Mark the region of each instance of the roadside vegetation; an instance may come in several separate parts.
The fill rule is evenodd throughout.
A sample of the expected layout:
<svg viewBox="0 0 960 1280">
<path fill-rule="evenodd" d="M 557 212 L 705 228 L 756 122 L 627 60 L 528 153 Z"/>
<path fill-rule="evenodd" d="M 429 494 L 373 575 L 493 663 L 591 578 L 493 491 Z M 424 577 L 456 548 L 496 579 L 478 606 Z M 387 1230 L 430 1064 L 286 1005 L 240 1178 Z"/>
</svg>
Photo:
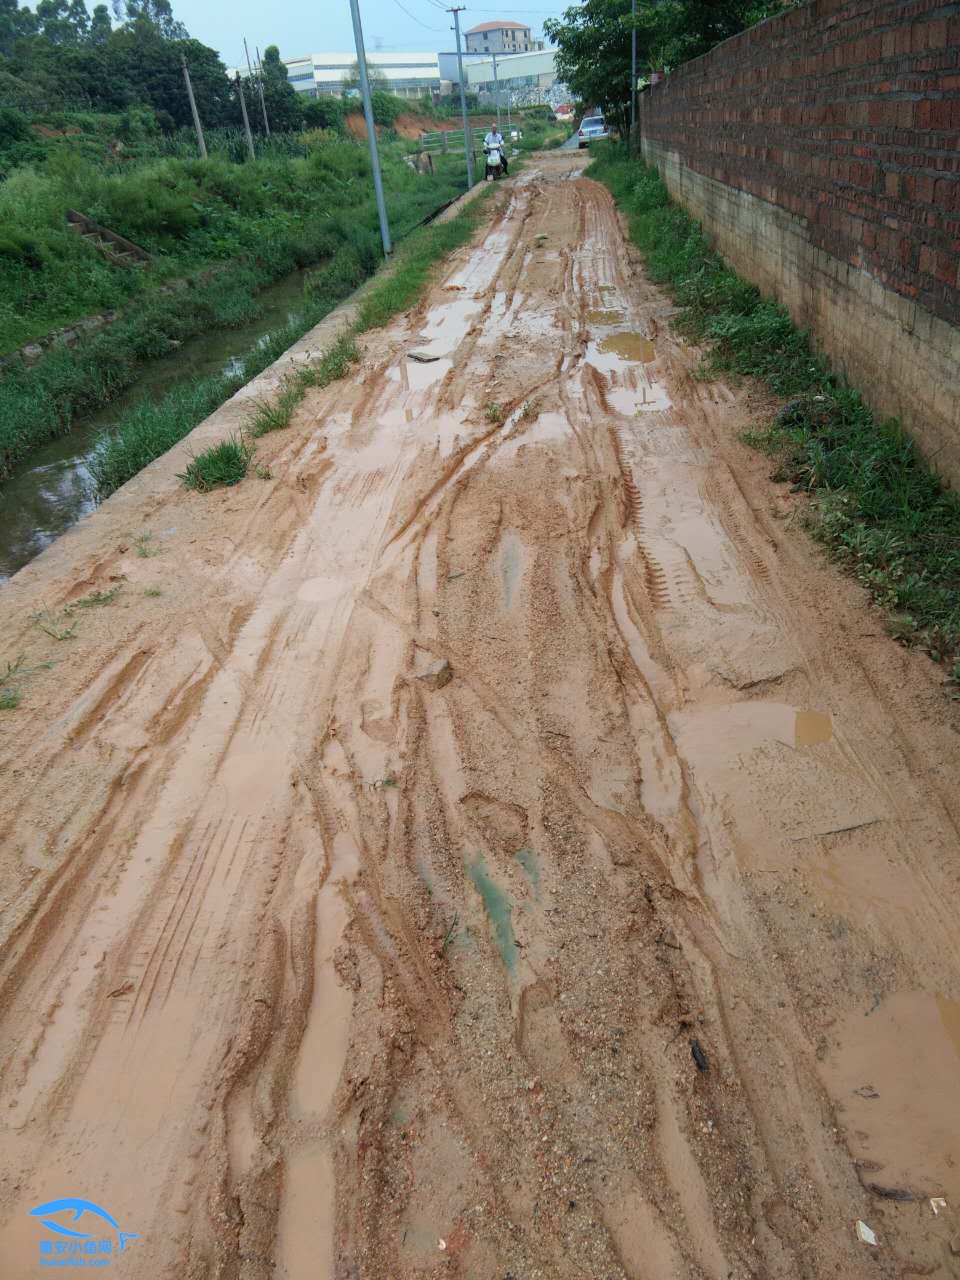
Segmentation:
<svg viewBox="0 0 960 1280">
<path fill-rule="evenodd" d="M 381 259 L 368 156 L 362 144 L 321 133 L 303 135 L 300 155 L 273 155 L 241 165 L 219 156 L 204 161 L 161 158 L 116 175 L 81 160 L 57 163 L 50 172 L 25 167 L 0 186 L 0 236 L 14 237 L 22 252 L 4 255 L 0 238 L 0 344 L 11 345 L 80 315 L 118 306 L 122 313 L 114 323 L 68 347 L 58 342 L 29 366 L 17 358 L 7 363 L 0 388 L 0 479 L 38 445 L 69 430 L 76 418 L 109 402 L 137 379 L 142 361 L 168 354 L 197 333 L 243 324 L 258 315 L 257 292 L 294 269 L 325 261 L 330 264 L 304 310 L 311 324 L 369 274 Z M 404 163 L 399 145 L 383 147 L 384 179 L 392 225 L 398 238 L 462 189 L 461 162 L 454 156 L 442 159 L 433 174 L 419 175 Z M 65 223 L 66 208 L 76 207 L 134 241 L 154 255 L 150 265 L 136 268 L 108 263 Z"/>
<path fill-rule="evenodd" d="M 484 197 L 483 193 L 450 221 L 419 227 L 398 244 L 392 262 L 362 300 L 357 322 L 315 361 L 287 375 L 274 398 L 257 402 L 245 427 L 244 437 L 254 439 L 287 426 L 309 388 L 323 387 L 345 375 L 361 354 L 355 338 L 368 330 L 379 327 L 418 300 L 444 256 L 471 238 Z M 307 311 L 296 327 L 277 330 L 251 352 L 242 374 L 200 379 L 176 388 L 159 401 L 141 404 L 109 431 L 90 464 L 100 494 L 105 497 L 184 437 L 250 378 L 272 364 L 288 347 L 330 309 L 324 289 L 322 302 Z M 211 481 L 211 477 L 222 473 L 220 455 L 207 467 L 205 453 L 194 459 L 200 469 L 188 470 L 190 487 L 205 491 L 227 481 Z"/>
<path fill-rule="evenodd" d="M 293 91 L 275 45 L 265 51 L 260 79 L 273 130 L 266 137 L 254 86 L 246 85 L 257 159 L 248 160 L 236 88 L 215 51 L 191 39 L 166 0 L 126 0 L 109 8 L 46 2 L 33 11 L 11 0 L 0 8 L 0 482 L 41 443 L 69 431 L 75 421 L 109 403 L 138 379 L 143 361 L 165 356 L 197 334 L 248 323 L 260 314 L 259 291 L 296 269 L 325 263 L 329 267 L 305 308 L 311 324 L 370 273 L 380 258 L 367 152 L 350 127 L 358 100 L 309 100 Z M 464 160 L 455 153 L 435 159 L 434 173 L 417 174 L 403 160 L 416 144 L 394 130 L 402 114 L 416 111 L 433 121 L 453 112 L 454 104 L 401 102 L 377 86 L 373 105 L 382 129 L 384 179 L 392 224 L 399 238 L 464 187 Z M 72 209 L 132 241 L 150 256 L 146 263 L 118 262 L 79 235 L 66 219 Z M 209 159 L 199 160 L 180 65 L 186 57 L 204 126 Z M 26 362 L 13 353 L 34 343 Z"/>
<path fill-rule="evenodd" d="M 878 605 L 889 612 L 888 629 L 897 640 L 923 648 L 960 683 L 960 496 L 944 488 L 915 443 L 895 420 L 877 421 L 858 393 L 830 370 L 827 360 L 813 352 L 808 335 L 794 326 L 786 310 L 736 275 L 710 246 L 699 224 L 671 200 L 658 172 L 632 158 L 624 147 L 609 145 L 599 149 L 588 173 L 609 188 L 628 219 L 630 237 L 644 255 L 649 277 L 672 293 L 680 308 L 675 324 L 686 336 L 705 345 L 702 376 L 747 375 L 760 379 L 787 401 L 768 430 L 746 434 L 745 440 L 775 460 L 774 478 L 811 497 L 804 516 L 806 526 L 833 559 L 854 574 Z"/>
</svg>

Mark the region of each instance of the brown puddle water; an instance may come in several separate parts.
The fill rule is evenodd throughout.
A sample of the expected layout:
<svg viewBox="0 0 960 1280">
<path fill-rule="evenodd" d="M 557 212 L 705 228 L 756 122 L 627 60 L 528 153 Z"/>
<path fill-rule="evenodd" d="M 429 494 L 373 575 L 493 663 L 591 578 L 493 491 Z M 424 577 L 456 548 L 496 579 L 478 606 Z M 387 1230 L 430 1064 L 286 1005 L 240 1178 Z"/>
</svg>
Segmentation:
<svg viewBox="0 0 960 1280">
<path fill-rule="evenodd" d="M 960 1075 L 960 1002 L 918 990 L 895 993 L 871 1010 L 858 1009 L 850 1013 L 831 1037 L 832 1049 L 820 1070 L 837 1106 L 852 1158 L 865 1163 L 864 1178 L 886 1188 L 913 1192 L 925 1196 L 945 1195 L 952 1203 L 960 1196 L 960 1110 L 956 1105 L 957 1080 Z"/>
<path fill-rule="evenodd" d="M 588 324 L 599 325 L 612 325 L 622 323 L 625 317 L 625 313 L 621 310 L 615 309 L 595 309 L 587 312 L 586 319 Z"/>
<path fill-rule="evenodd" d="M 799 747 L 815 745 L 830 741 L 832 737 L 832 723 L 830 714 L 809 710 L 796 710 L 794 746 Z"/>
<path fill-rule="evenodd" d="M 628 361 L 644 363 L 649 363 L 655 359 L 655 347 L 652 341 L 639 333 L 626 332 L 609 335 L 598 342 L 598 350 L 605 353 L 610 353 Z"/>
</svg>

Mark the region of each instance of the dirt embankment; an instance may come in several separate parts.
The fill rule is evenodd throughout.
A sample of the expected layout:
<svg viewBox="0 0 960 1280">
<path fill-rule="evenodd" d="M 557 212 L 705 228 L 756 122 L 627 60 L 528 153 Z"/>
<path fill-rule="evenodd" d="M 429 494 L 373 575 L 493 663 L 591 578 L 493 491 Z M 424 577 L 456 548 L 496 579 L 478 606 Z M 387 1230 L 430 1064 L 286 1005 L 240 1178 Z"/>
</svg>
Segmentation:
<svg viewBox="0 0 960 1280">
<path fill-rule="evenodd" d="M 892 645 L 854 586 L 838 577 L 791 526 L 794 500 L 736 438 L 765 409 L 748 390 L 695 380 L 696 355 L 668 334 L 669 306 L 641 277 L 606 191 L 579 177 L 576 154 L 546 157 L 500 191 L 477 243 L 457 254 L 421 310 L 368 337 L 360 371 L 303 402 L 290 429 L 260 443 L 271 478 L 205 497 L 141 482 L 136 502 L 121 495 L 5 588 L 0 652 L 57 664 L 35 675 L 22 710 L 2 716 L 1 1198 L 5 1275 L 32 1276 L 45 1230 L 27 1211 L 54 1196 L 78 1195 L 106 1208 L 133 1239 L 118 1262 L 133 1277 L 513 1277 L 525 1280 L 957 1276 L 960 1128 L 954 1100 L 960 1042 L 958 719 L 927 662 Z M 30 616 L 117 586 L 114 603 L 84 611 L 75 639 L 56 642 Z M 856 1238 L 857 1219 L 877 1233 L 876 1247 Z"/>
<path fill-rule="evenodd" d="M 436 119 L 411 113 L 403 113 L 397 117 L 393 127 L 401 138 L 418 141 L 422 132 L 451 132 L 463 129 L 461 119 Z M 365 119 L 362 113 L 352 112 L 345 117 L 345 125 L 354 137 L 364 138 L 367 136 Z M 470 116 L 470 127 L 475 130 L 486 130 L 495 119 L 495 116 Z M 377 126 L 378 137 L 382 131 L 382 126 Z"/>
</svg>

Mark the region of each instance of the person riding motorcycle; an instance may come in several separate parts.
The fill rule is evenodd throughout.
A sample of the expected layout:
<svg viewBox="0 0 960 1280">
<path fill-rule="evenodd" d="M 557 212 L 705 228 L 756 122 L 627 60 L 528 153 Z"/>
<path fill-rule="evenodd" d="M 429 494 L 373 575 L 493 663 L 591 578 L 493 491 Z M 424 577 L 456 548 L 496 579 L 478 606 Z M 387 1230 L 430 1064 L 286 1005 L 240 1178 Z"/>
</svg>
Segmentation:
<svg viewBox="0 0 960 1280">
<path fill-rule="evenodd" d="M 499 148 L 503 173 L 504 175 L 508 175 L 508 163 L 506 146 L 502 135 L 497 126 L 491 125 L 490 129 L 484 139 L 483 145 L 485 154 L 489 152 L 493 147 Z"/>
</svg>

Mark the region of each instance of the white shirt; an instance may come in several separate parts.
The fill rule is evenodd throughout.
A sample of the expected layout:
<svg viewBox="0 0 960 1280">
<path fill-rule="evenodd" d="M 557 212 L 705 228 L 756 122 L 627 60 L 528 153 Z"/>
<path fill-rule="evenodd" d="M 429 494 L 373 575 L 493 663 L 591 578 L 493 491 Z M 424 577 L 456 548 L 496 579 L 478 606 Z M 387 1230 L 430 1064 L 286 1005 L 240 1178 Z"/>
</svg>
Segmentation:
<svg viewBox="0 0 960 1280">
<path fill-rule="evenodd" d="M 502 135 L 494 131 L 489 131 L 484 140 L 484 146 L 504 146 L 504 141 Z"/>
</svg>

